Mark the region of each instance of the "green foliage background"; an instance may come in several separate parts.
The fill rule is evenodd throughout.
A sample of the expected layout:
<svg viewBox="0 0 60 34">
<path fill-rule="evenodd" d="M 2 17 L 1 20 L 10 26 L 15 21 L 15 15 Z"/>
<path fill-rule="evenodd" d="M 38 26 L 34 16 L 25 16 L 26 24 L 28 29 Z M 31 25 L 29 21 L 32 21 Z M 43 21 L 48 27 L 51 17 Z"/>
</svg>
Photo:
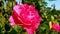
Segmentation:
<svg viewBox="0 0 60 34">
<path fill-rule="evenodd" d="M 35 6 L 38 11 L 39 14 L 43 19 L 35 33 L 36 34 L 60 34 L 60 32 L 56 32 L 51 29 L 50 30 L 49 23 L 50 21 L 52 23 L 53 22 L 57 24 L 57 23 L 60 24 L 60 11 L 55 9 L 56 8 L 51 9 L 50 7 L 45 7 L 47 6 L 47 2 L 44 1 L 46 0 L 23 0 L 22 2 L 23 4 L 26 3 L 30 5 L 31 5 Z M 20 26 L 15 26 L 11 27 L 10 25 L 9 18 L 13 11 L 13 7 L 16 3 L 16 1 L 12 0 L 11 0 L 5 5 L 7 6 L 5 10 L 3 1 L 0 1 L 0 34 L 27 34 L 26 30 L 25 30 Z M 51 24 L 50 26 L 52 26 Z"/>
</svg>

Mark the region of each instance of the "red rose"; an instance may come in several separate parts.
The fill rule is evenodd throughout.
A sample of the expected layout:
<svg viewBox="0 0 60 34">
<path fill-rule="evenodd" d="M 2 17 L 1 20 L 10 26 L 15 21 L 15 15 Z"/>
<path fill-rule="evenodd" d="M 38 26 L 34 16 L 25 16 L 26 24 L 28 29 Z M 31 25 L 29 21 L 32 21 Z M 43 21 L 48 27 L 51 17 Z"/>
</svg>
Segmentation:
<svg viewBox="0 0 60 34">
<path fill-rule="evenodd" d="M 38 14 L 38 13 L 34 6 L 30 5 L 30 6 L 26 4 L 19 4 L 14 6 L 12 15 L 11 15 L 9 20 L 10 22 L 11 27 L 12 26 L 16 25 L 20 25 L 25 29 L 27 29 L 25 30 L 29 33 L 27 34 L 34 34 L 32 33 L 36 31 L 35 30 L 39 27 L 38 26 L 40 23 L 42 19 Z"/>
<path fill-rule="evenodd" d="M 52 28 L 55 32 L 59 32 L 60 28 L 60 26 L 58 24 L 54 24 L 53 23 Z"/>
</svg>

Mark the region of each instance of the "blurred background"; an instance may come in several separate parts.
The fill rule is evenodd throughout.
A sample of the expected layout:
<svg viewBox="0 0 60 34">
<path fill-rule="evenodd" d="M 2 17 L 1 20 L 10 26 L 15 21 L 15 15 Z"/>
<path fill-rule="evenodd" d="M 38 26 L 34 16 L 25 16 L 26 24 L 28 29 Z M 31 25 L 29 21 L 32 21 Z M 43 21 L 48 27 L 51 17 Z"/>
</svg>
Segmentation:
<svg viewBox="0 0 60 34">
<path fill-rule="evenodd" d="M 27 4 L 35 6 L 35 7 L 38 11 L 39 15 L 43 18 L 43 20 L 36 31 L 35 34 L 60 34 L 60 32 L 56 32 L 51 29 L 52 23 L 53 22 L 57 24 L 60 24 L 60 3 L 59 5 L 60 1 L 60 0 L 0 0 L 0 34 L 27 34 L 26 30 L 25 30 L 20 26 L 15 26 L 11 27 L 10 25 L 9 18 L 13 11 L 12 11 L 14 6 L 17 4 L 23 4 L 27 3 Z M 50 27 L 49 28 L 49 26 L 50 26 Z"/>
</svg>

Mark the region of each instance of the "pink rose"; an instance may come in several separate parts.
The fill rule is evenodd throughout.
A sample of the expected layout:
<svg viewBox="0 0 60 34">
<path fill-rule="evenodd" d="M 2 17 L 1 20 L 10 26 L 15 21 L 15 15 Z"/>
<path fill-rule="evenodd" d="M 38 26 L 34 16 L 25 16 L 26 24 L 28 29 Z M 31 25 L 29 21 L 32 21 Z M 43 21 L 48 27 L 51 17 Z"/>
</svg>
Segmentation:
<svg viewBox="0 0 60 34">
<path fill-rule="evenodd" d="M 59 32 L 60 28 L 60 26 L 58 24 L 54 24 L 53 23 L 52 28 L 55 32 Z"/>
<path fill-rule="evenodd" d="M 25 29 L 27 29 L 25 30 L 29 33 L 27 34 L 33 34 L 38 27 L 38 26 L 40 23 L 42 19 L 38 14 L 38 13 L 34 6 L 30 5 L 30 6 L 26 4 L 19 4 L 14 6 L 12 15 L 11 15 L 9 20 L 10 22 L 11 27 L 12 26 L 16 25 L 20 25 Z"/>
</svg>

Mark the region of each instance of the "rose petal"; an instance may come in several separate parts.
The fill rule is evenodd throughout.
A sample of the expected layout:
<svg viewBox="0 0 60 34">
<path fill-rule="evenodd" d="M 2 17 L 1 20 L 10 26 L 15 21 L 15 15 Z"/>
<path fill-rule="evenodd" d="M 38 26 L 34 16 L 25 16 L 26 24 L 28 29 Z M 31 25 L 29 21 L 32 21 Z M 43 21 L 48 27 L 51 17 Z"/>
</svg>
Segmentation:
<svg viewBox="0 0 60 34">
<path fill-rule="evenodd" d="M 16 25 L 15 24 L 14 20 L 12 16 L 10 16 L 10 20 L 9 18 L 10 24 L 12 26 Z"/>
</svg>

